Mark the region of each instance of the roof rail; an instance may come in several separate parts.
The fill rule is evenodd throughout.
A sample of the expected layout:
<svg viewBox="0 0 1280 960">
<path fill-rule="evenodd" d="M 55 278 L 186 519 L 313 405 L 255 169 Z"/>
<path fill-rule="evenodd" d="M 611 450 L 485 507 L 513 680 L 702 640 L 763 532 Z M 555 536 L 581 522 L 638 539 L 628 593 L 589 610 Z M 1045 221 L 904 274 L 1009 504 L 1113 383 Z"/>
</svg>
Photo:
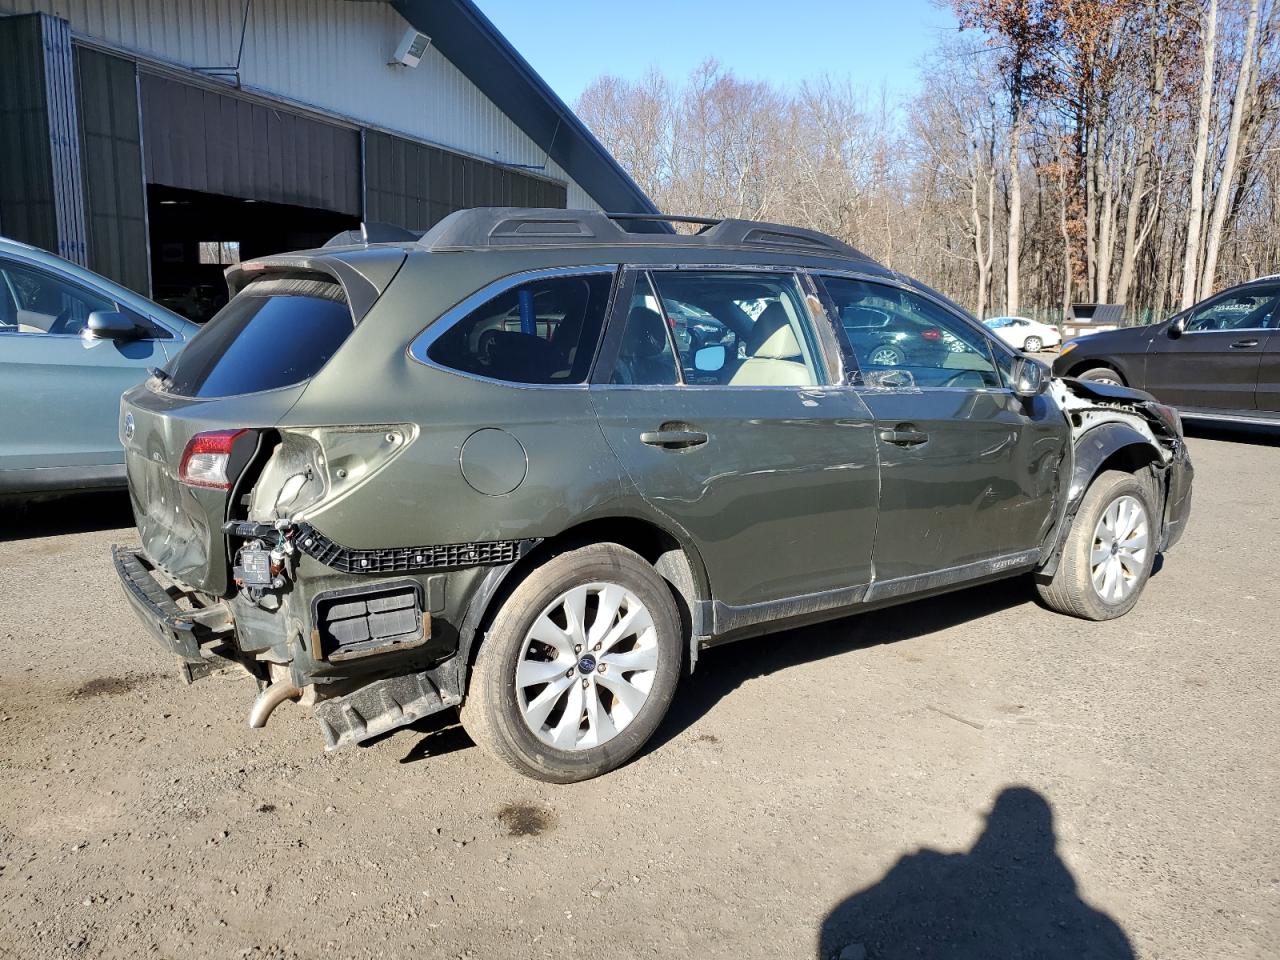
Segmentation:
<svg viewBox="0 0 1280 960">
<path fill-rule="evenodd" d="M 680 246 L 778 250 L 844 259 L 870 260 L 867 256 L 851 246 L 829 235 L 799 227 L 740 219 L 651 214 L 611 214 L 597 211 L 549 208 L 514 208 L 482 207 L 455 212 L 439 222 L 421 238 L 421 245 L 434 253 L 506 247 L 567 246 Z M 629 225 L 649 222 L 698 224 L 703 228 L 695 233 L 643 232 L 626 229 Z"/>
<path fill-rule="evenodd" d="M 418 241 L 423 235 L 422 231 L 412 231 L 397 225 L 373 222 L 362 222 L 359 230 L 347 230 L 336 234 L 322 245 L 328 247 L 376 243 L 398 243 Z"/>
</svg>

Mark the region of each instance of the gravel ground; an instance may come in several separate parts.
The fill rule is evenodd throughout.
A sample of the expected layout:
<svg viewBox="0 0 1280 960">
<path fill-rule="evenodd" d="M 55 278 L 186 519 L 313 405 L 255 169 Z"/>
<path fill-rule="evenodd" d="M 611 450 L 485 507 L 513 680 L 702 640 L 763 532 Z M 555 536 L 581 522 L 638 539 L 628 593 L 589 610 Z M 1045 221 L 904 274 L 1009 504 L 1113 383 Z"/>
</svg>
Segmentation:
<svg viewBox="0 0 1280 960">
<path fill-rule="evenodd" d="M 1000 584 L 707 652 L 653 746 L 623 770 L 593 782 L 559 788 L 522 779 L 480 755 L 450 718 L 436 718 L 362 748 L 325 756 L 315 723 L 296 705 L 282 706 L 264 732 L 246 728 L 251 682 L 224 676 L 182 686 L 172 665 L 143 634 L 112 581 L 108 545 L 132 539 L 123 496 L 92 496 L 0 515 L 0 957 L 43 957 L 841 957 L 1275 957 L 1280 951 L 1280 787 L 1276 707 L 1280 445 L 1216 434 L 1191 440 L 1198 473 L 1192 525 L 1129 617 L 1103 625 L 1065 619 L 1036 606 L 1023 582 Z"/>
</svg>

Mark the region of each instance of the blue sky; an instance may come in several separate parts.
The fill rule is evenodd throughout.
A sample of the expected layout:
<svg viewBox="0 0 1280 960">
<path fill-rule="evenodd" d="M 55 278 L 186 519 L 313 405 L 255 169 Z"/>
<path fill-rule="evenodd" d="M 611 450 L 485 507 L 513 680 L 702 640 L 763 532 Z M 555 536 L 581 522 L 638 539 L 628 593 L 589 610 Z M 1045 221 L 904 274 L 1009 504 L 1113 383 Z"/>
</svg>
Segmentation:
<svg viewBox="0 0 1280 960">
<path fill-rule="evenodd" d="M 624 3 L 607 0 L 476 0 L 479 6 L 550 85 L 571 106 L 591 79 L 605 72 L 636 80 L 652 65 L 680 81 L 703 59 L 713 57 L 745 79 L 767 80 L 786 87 L 823 74 L 851 78 L 857 86 L 877 93 L 883 85 L 892 100 L 916 92 L 917 63 L 945 34 L 956 29 L 955 15 L 928 0 L 643 0 Z"/>
</svg>

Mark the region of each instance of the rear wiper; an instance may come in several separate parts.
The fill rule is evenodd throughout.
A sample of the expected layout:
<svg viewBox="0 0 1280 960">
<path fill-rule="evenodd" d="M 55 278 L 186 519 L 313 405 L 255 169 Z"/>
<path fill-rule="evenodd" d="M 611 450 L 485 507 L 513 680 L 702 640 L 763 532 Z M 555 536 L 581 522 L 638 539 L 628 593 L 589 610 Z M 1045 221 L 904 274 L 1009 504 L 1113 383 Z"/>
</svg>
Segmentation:
<svg viewBox="0 0 1280 960">
<path fill-rule="evenodd" d="M 148 374 L 159 381 L 162 385 L 168 383 L 172 383 L 172 375 L 160 367 L 149 367 Z"/>
</svg>

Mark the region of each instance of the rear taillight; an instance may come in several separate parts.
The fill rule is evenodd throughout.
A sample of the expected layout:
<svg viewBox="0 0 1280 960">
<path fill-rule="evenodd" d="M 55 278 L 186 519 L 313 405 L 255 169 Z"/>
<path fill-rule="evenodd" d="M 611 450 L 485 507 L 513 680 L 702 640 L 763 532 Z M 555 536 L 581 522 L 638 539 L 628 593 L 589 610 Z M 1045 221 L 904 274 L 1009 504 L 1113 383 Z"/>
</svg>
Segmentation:
<svg viewBox="0 0 1280 960">
<path fill-rule="evenodd" d="M 936 328 L 926 328 L 922 330 L 921 335 L 922 339 L 930 341 L 936 341 L 941 340 L 941 331 Z"/>
<path fill-rule="evenodd" d="M 180 463 L 179 478 L 182 483 L 191 486 L 225 490 L 231 487 L 231 479 L 228 475 L 228 466 L 233 446 L 237 438 L 248 431 L 241 429 L 206 432 L 197 434 L 190 439 L 185 448 Z"/>
</svg>

